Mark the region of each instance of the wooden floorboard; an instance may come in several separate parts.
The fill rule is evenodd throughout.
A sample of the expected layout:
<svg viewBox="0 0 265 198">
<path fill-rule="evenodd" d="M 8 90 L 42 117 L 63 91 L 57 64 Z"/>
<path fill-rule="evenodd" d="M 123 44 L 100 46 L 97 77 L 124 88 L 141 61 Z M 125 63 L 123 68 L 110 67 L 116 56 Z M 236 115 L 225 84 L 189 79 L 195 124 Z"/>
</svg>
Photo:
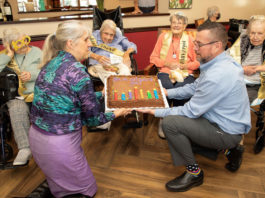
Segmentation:
<svg viewBox="0 0 265 198">
<path fill-rule="evenodd" d="M 123 117 L 113 121 L 110 132 L 88 133 L 84 127 L 82 146 L 97 182 L 98 187 L 98 191 L 95 198 L 182 198 L 265 198 L 265 149 L 256 156 L 253 152 L 253 147 L 255 139 L 255 126 L 249 134 L 245 136 L 245 151 L 243 159 L 243 163 L 239 171 L 232 173 L 224 168 L 227 161 L 226 157 L 220 153 L 217 160 L 213 161 L 197 154 L 196 158 L 200 166 L 204 171 L 205 175 L 204 180 L 204 184 L 187 192 L 180 193 L 168 192 L 165 188 L 165 183 L 183 172 L 184 167 L 174 167 L 166 141 L 161 139 L 157 135 L 158 123 L 159 119 L 149 115 L 149 124 L 141 128 L 133 129 L 123 129 L 122 126 L 124 121 Z M 28 166 L 9 170 L 4 170 L 0 171 L 0 197 L 25 197 L 41 183 L 44 181 L 45 177 L 32 158 Z M 253 122 L 254 126 L 257 118 L 252 113 Z"/>
</svg>

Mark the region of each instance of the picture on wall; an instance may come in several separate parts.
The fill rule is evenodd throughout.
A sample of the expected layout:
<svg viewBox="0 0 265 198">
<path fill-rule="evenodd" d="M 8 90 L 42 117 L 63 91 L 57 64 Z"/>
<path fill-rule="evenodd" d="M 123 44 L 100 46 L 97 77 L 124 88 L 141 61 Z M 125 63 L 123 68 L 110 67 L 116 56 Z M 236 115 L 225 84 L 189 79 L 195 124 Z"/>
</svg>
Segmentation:
<svg viewBox="0 0 265 198">
<path fill-rule="evenodd" d="M 192 8 L 192 0 L 169 0 L 169 8 L 172 9 L 187 9 Z"/>
</svg>

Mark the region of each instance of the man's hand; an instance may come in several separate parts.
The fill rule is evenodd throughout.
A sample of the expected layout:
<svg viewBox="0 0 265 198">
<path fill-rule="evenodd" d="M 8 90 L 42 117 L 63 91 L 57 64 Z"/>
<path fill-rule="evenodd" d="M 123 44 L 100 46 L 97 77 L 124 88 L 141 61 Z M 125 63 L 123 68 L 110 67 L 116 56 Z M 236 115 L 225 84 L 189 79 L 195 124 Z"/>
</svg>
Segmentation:
<svg viewBox="0 0 265 198">
<path fill-rule="evenodd" d="M 166 98 L 168 95 L 167 89 L 163 88 Z"/>
<path fill-rule="evenodd" d="M 20 73 L 22 74 L 19 76 L 22 82 L 24 82 L 24 83 L 30 80 L 31 79 L 31 75 L 30 72 L 25 71 Z"/>
<path fill-rule="evenodd" d="M 146 113 L 153 115 L 155 114 L 155 111 L 152 109 L 136 109 L 137 112 Z"/>
</svg>

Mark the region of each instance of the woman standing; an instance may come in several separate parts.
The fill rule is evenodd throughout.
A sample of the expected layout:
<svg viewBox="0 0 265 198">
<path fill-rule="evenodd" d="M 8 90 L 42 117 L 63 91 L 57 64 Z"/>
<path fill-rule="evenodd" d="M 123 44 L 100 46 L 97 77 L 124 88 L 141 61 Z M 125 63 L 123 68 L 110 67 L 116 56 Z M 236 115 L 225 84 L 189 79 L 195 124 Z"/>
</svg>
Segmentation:
<svg viewBox="0 0 265 198">
<path fill-rule="evenodd" d="M 62 197 L 77 194 L 84 196 L 93 197 L 97 190 L 96 182 L 90 169 L 83 151 L 80 145 L 82 136 L 82 125 L 96 126 L 108 122 L 121 115 L 126 115 L 131 110 L 117 110 L 113 112 L 105 113 L 99 111 L 99 99 L 105 94 L 102 92 L 94 92 L 93 85 L 85 67 L 80 62 L 88 57 L 91 45 L 90 38 L 91 34 L 86 25 L 78 21 L 66 21 L 59 24 L 55 34 L 49 35 L 46 40 L 44 45 L 43 60 L 42 67 L 35 86 L 35 96 L 32 107 L 31 116 L 32 126 L 29 133 L 30 141 L 30 145 L 35 161 L 43 171 L 47 179 L 48 184 L 52 193 L 56 197 Z"/>
</svg>

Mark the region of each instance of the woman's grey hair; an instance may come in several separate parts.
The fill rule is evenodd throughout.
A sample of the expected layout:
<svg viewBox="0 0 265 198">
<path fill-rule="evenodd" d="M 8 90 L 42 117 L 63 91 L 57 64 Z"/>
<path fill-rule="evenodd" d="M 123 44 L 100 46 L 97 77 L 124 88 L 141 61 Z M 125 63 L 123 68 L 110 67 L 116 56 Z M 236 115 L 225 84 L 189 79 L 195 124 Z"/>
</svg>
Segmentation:
<svg viewBox="0 0 265 198">
<path fill-rule="evenodd" d="M 170 23 L 172 23 L 173 17 L 176 17 L 177 20 L 182 20 L 184 24 L 188 24 L 188 19 L 183 13 L 179 12 L 174 12 L 176 13 L 172 13 L 170 16 Z"/>
<path fill-rule="evenodd" d="M 23 36 L 24 36 L 26 35 L 18 30 L 19 29 L 13 28 L 9 28 L 11 29 L 7 29 L 3 30 L 3 39 L 2 37 L 3 43 L 7 43 L 11 45 L 12 41 L 15 41 L 19 39 Z"/>
<path fill-rule="evenodd" d="M 112 29 L 116 34 L 116 27 L 117 27 L 114 21 L 109 19 L 105 19 L 107 20 L 104 20 L 102 24 L 100 30 L 100 34 L 104 29 L 108 28 Z"/>
<path fill-rule="evenodd" d="M 207 9 L 207 14 L 208 18 L 212 17 L 214 14 L 218 12 L 219 14 L 220 12 L 220 11 L 218 7 L 216 6 L 212 6 Z"/>
<path fill-rule="evenodd" d="M 263 15 L 253 15 L 255 16 L 251 16 L 249 22 L 247 29 L 247 33 L 249 34 L 252 26 L 254 22 L 255 23 L 260 23 L 265 25 L 265 16 Z"/>
<path fill-rule="evenodd" d="M 43 66 L 57 55 L 60 50 L 65 50 L 66 44 L 68 40 L 72 40 L 74 43 L 78 41 L 83 35 L 86 31 L 90 37 L 91 31 L 89 27 L 85 24 L 83 22 L 74 20 L 69 20 L 71 21 L 65 21 L 59 24 L 55 33 L 49 35 L 45 40 L 43 48 L 43 57 L 41 65 L 41 67 Z"/>
</svg>

